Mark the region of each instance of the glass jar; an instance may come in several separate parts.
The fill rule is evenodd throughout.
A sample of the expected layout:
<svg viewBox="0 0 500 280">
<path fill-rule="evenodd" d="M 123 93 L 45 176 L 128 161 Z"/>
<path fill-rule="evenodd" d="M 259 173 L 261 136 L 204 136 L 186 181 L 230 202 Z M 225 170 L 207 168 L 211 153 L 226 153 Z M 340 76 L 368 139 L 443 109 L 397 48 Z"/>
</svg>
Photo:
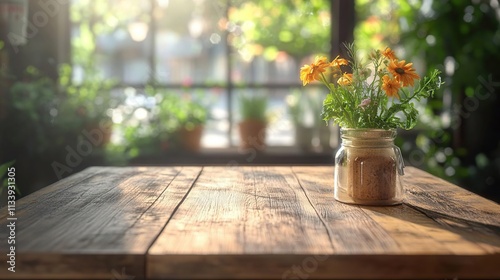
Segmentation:
<svg viewBox="0 0 500 280">
<path fill-rule="evenodd" d="M 391 129 L 387 130 L 381 129 L 357 129 L 341 128 L 341 134 L 342 144 L 336 155 L 335 160 L 334 195 L 335 199 L 345 203 L 367 205 L 393 205 L 402 203 L 404 194 L 400 176 L 404 175 L 404 162 L 400 151 L 398 147 L 394 145 L 394 140 L 396 136 L 396 129 Z"/>
</svg>

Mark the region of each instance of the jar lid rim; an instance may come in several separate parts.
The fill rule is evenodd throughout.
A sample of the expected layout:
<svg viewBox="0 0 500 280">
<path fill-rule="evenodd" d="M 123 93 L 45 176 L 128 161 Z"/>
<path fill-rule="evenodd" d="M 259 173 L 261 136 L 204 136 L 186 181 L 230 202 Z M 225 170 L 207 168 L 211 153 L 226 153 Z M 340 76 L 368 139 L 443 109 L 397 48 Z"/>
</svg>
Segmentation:
<svg viewBox="0 0 500 280">
<path fill-rule="evenodd" d="M 396 131 L 396 129 L 394 128 L 387 129 L 375 128 L 345 128 L 341 127 L 341 130 L 344 131 L 375 131 L 373 132 L 379 131 L 384 132 L 382 131 L 387 131 L 387 132 L 391 131 Z"/>
<path fill-rule="evenodd" d="M 366 139 L 370 139 L 391 138 L 395 138 L 397 134 L 397 133 L 396 129 L 368 129 L 364 128 L 360 129 L 342 128 L 341 129 L 341 136 L 344 137 L 356 137 L 354 138 L 360 137 Z"/>
</svg>

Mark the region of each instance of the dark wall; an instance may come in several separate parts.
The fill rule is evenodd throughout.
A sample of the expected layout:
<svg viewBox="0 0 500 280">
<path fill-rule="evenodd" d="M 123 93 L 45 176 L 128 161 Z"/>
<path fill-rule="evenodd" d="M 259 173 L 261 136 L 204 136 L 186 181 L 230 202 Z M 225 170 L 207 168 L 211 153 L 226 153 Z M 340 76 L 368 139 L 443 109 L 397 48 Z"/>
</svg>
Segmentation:
<svg viewBox="0 0 500 280">
<path fill-rule="evenodd" d="M 37 0 L 28 2 L 27 33 L 26 32 L 27 44 L 19 46 L 12 44 L 22 34 L 15 34 L 7 32 L 8 28 L 3 21 L 1 22 L 0 33 L 0 38 L 5 44 L 5 50 L 8 56 L 8 68 L 10 73 L 14 79 L 19 79 L 23 74 L 27 66 L 34 66 L 53 79 L 57 79 L 57 67 L 58 63 L 69 61 L 69 52 L 70 48 L 69 33 L 69 1 L 65 0 L 51 0 L 45 1 Z"/>
<path fill-rule="evenodd" d="M 43 154 L 39 152 L 44 144 L 38 141 L 42 137 L 46 139 L 45 143 L 51 143 L 53 140 L 50 123 L 46 117 L 48 104 L 56 93 L 56 87 L 36 85 L 33 76 L 25 73 L 29 65 L 39 69 L 39 77 L 48 77 L 48 85 L 55 84 L 58 74 L 58 64 L 69 61 L 70 42 L 69 37 L 69 6 L 68 1 L 55 0 L 33 1 L 29 0 L 28 4 L 27 31 L 26 35 L 27 43 L 23 45 L 12 44 L 24 34 L 14 34 L 4 22 L 0 21 L 0 39 L 4 44 L 4 48 L 0 51 L 2 71 L 0 77 L 0 165 L 14 159 L 17 175 L 16 180 L 23 194 L 27 194 L 51 183 L 57 179 L 50 165 L 53 160 L 52 152 Z M 32 96 L 15 96 L 19 100 L 26 100 L 25 104 L 34 105 L 29 114 L 23 114 L 15 113 L 20 111 L 13 102 L 12 89 L 19 85 L 21 81 L 27 84 Z M 0 1 L 4 5 L 6 1 Z M 33 104 L 37 102 L 41 104 Z"/>
</svg>

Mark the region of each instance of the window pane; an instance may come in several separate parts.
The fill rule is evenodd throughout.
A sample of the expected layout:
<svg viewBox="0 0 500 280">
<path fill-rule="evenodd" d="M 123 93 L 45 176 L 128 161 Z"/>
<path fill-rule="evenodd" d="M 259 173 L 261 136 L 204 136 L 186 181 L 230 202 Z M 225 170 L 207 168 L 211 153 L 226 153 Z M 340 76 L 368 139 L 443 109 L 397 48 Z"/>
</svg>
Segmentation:
<svg viewBox="0 0 500 280">
<path fill-rule="evenodd" d="M 285 52 L 279 52 L 274 60 L 269 60 L 262 56 L 257 56 L 249 60 L 238 54 L 232 56 L 233 60 L 232 78 L 235 83 L 240 83 L 244 84 L 246 83 L 267 84 L 265 83 L 274 84 L 280 84 L 298 83 L 298 70 L 301 66 L 297 60 L 289 55 Z"/>
<path fill-rule="evenodd" d="M 207 114 L 207 120 L 204 126 L 201 142 L 203 148 L 223 148 L 229 146 L 227 135 L 229 127 L 227 109 L 227 92 L 221 88 L 202 89 L 198 88 L 172 89 L 159 88 L 155 90 L 150 89 L 146 91 L 136 88 L 128 87 L 113 89 L 113 96 L 124 96 L 125 101 L 117 108 L 109 112 L 116 126 L 113 142 L 141 150 L 154 151 L 158 152 L 161 148 L 160 138 L 177 133 L 173 129 L 178 128 L 180 123 L 176 123 L 183 117 L 175 114 L 192 113 L 183 111 L 170 114 L 161 111 L 168 107 L 166 103 L 180 98 L 181 102 L 199 104 Z M 199 110 L 199 107 L 187 107 Z M 161 135 L 165 132 L 169 135 Z"/>
<path fill-rule="evenodd" d="M 159 82 L 176 84 L 221 83 L 226 82 L 226 48 L 224 38 L 224 31 L 218 23 L 221 18 L 219 7 L 212 2 L 216 1 L 174 0 L 170 1 L 160 1 L 154 13 L 157 27 L 156 36 L 156 63 L 157 73 L 156 77 Z"/>
<path fill-rule="evenodd" d="M 91 71 L 98 71 L 101 77 L 114 80 L 120 83 L 137 84 L 148 82 L 151 71 L 149 64 L 151 54 L 151 43 L 152 37 L 149 31 L 149 25 L 151 9 L 148 1 L 142 1 L 130 6 L 130 1 L 120 0 L 112 0 L 110 1 L 74 1 L 71 10 L 71 18 L 73 22 L 72 33 L 72 58 L 75 68 L 78 69 L 74 75 L 75 80 L 79 81 L 85 77 L 84 69 Z"/>
<path fill-rule="evenodd" d="M 205 125 L 204 133 L 202 139 L 202 146 L 206 148 L 224 148 L 229 147 L 228 130 L 229 132 L 229 116 L 227 108 L 228 99 L 227 90 L 224 88 L 213 88 L 204 90 L 203 95 L 208 101 L 208 117 L 207 122 Z"/>
<path fill-rule="evenodd" d="M 103 78 L 116 80 L 122 88 L 115 91 L 123 93 L 127 99 L 126 104 L 112 114 L 130 118 L 132 126 L 155 117 L 155 107 L 164 99 L 160 96 L 174 94 L 203 96 L 197 100 L 209 101 L 208 116 L 202 140 L 203 147 L 227 147 L 238 144 L 239 140 L 237 124 L 240 120 L 238 100 L 242 94 L 267 96 L 269 121 L 267 139 L 268 146 L 295 146 L 295 130 L 297 123 L 290 117 L 287 99 L 295 92 L 305 93 L 318 92 L 318 88 L 303 88 L 299 79 L 299 68 L 317 54 L 327 54 L 330 50 L 330 0 L 305 1 L 241 0 L 237 1 L 213 0 L 162 0 L 135 2 L 127 0 L 93 1 L 75 0 L 71 11 L 73 24 L 72 34 L 73 74 L 76 80 L 84 79 L 90 64 Z M 300 125 L 310 127 L 313 134 L 318 135 L 319 113 L 308 107 Z M 166 87 L 155 94 L 147 96 L 144 87 L 153 82 L 158 82 L 159 87 Z M 155 123 L 148 132 L 156 134 L 154 127 Z"/>
<path fill-rule="evenodd" d="M 303 63 L 303 59 L 313 54 L 330 52 L 330 8 L 328 0 L 316 1 L 291 1 L 281 2 L 266 0 L 249 0 L 247 1 L 237 1 L 229 10 L 229 21 L 226 26 L 229 33 L 228 40 L 232 48 L 232 62 L 233 68 L 231 74 L 233 81 L 241 83 L 299 83 L 298 70 Z"/>
</svg>

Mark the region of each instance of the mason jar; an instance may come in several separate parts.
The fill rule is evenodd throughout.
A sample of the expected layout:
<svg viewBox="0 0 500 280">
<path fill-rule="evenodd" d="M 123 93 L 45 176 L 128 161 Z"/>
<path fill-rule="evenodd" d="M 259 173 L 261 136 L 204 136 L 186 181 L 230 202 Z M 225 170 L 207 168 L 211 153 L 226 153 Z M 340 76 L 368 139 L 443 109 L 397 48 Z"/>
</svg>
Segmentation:
<svg viewBox="0 0 500 280">
<path fill-rule="evenodd" d="M 404 175 L 404 163 L 399 148 L 393 144 L 397 133 L 395 129 L 383 130 L 385 129 L 359 129 L 341 128 L 341 135 L 342 144 L 335 157 L 334 194 L 335 199 L 345 203 L 367 205 L 393 205 L 402 203 L 404 195 L 403 186 L 399 177 Z"/>
</svg>

